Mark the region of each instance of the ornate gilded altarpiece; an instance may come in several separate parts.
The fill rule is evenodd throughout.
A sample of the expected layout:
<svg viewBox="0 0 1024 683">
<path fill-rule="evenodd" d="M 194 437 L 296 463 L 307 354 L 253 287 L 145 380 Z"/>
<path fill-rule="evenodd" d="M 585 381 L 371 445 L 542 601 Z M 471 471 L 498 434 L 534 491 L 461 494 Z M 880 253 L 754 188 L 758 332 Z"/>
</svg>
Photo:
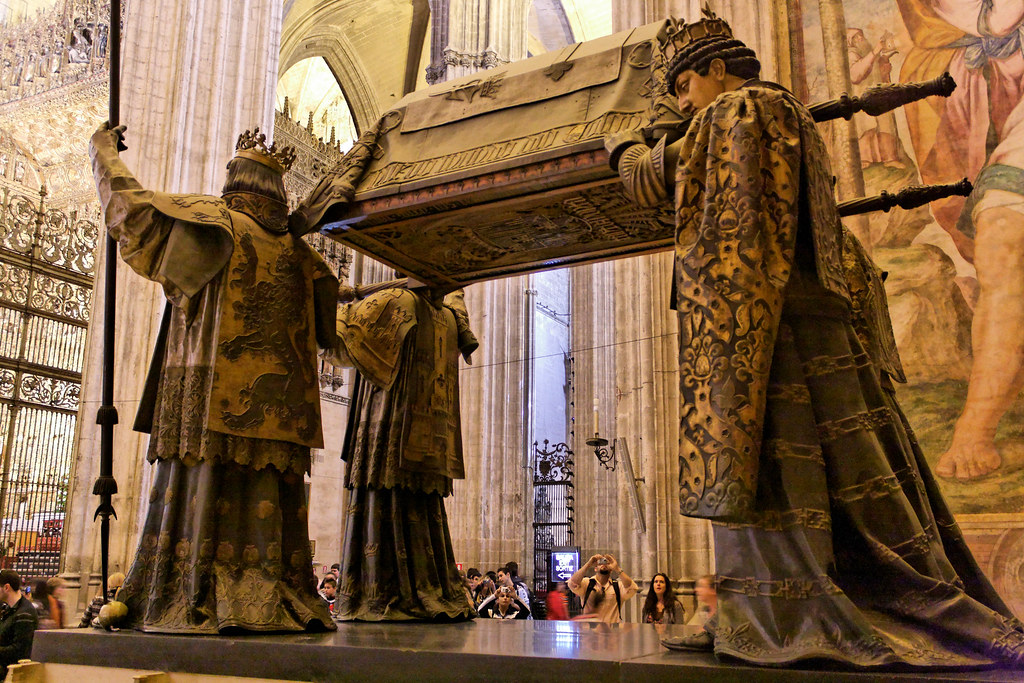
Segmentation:
<svg viewBox="0 0 1024 683">
<path fill-rule="evenodd" d="M 99 212 L 85 146 L 90 133 L 105 116 L 108 87 L 106 49 L 108 3 L 91 0 L 62 0 L 16 24 L 3 26 L 0 48 L 0 446 L 0 566 L 16 568 L 25 578 L 57 574 L 79 407 L 81 377 L 91 307 Z"/>
</svg>

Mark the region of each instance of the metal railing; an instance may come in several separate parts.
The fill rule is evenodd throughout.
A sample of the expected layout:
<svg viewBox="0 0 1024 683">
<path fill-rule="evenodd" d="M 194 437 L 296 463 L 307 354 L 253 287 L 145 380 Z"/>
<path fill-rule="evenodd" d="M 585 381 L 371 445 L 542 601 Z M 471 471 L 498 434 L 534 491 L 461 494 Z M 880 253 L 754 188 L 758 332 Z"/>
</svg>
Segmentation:
<svg viewBox="0 0 1024 683">
<path fill-rule="evenodd" d="M 54 576 L 58 570 L 80 396 L 81 377 L 92 294 L 93 269 L 98 230 L 97 222 L 70 212 L 47 208 L 45 190 L 35 198 L 7 189 L 0 197 L 0 445 L 0 567 L 14 568 L 26 579 Z"/>
</svg>

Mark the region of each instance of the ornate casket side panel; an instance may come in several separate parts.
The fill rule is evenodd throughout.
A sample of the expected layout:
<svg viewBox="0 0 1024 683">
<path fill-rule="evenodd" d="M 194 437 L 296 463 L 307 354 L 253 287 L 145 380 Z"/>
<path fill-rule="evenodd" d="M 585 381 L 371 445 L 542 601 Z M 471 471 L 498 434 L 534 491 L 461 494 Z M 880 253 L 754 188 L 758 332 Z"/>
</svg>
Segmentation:
<svg viewBox="0 0 1024 683">
<path fill-rule="evenodd" d="M 462 285 L 496 277 L 668 248 L 674 235 L 671 209 L 641 211 L 629 201 L 607 163 L 603 137 L 621 130 L 642 128 L 651 122 L 653 41 L 661 22 L 445 83 L 407 96 L 385 117 L 385 134 L 378 140 L 379 150 L 357 187 L 355 202 L 323 228 L 326 233 L 410 275 L 435 284 Z"/>
</svg>

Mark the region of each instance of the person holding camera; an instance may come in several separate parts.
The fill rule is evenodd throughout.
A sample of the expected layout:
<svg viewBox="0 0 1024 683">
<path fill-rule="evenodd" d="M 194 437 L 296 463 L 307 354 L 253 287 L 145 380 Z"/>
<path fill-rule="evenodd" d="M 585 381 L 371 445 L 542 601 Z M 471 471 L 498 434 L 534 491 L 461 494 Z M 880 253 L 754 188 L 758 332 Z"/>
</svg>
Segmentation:
<svg viewBox="0 0 1024 683">
<path fill-rule="evenodd" d="M 572 592 L 580 597 L 583 608 L 583 616 L 609 624 L 621 623 L 621 604 L 631 598 L 638 592 L 638 586 L 619 566 L 617 560 L 611 555 L 595 554 L 570 578 L 567 585 Z M 592 577 L 585 576 L 592 569 L 596 571 Z M 617 578 L 611 578 L 614 573 Z"/>
</svg>

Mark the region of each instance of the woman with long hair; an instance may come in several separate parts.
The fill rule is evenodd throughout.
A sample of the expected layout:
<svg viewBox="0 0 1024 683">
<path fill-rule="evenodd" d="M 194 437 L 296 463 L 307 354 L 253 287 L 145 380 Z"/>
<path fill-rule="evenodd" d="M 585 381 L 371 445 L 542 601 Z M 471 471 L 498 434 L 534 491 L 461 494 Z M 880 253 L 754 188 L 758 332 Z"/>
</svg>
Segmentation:
<svg viewBox="0 0 1024 683">
<path fill-rule="evenodd" d="M 50 601 L 52 597 L 46 579 L 39 579 L 32 583 L 32 588 L 29 594 L 30 600 L 35 607 L 38 617 L 38 630 L 57 628 L 57 623 L 51 612 L 51 608 Z"/>
<path fill-rule="evenodd" d="M 659 572 L 652 577 L 641 615 L 643 623 L 664 624 L 674 624 L 681 620 L 684 612 L 682 607 L 674 595 L 669 579 L 666 574 Z"/>
</svg>

